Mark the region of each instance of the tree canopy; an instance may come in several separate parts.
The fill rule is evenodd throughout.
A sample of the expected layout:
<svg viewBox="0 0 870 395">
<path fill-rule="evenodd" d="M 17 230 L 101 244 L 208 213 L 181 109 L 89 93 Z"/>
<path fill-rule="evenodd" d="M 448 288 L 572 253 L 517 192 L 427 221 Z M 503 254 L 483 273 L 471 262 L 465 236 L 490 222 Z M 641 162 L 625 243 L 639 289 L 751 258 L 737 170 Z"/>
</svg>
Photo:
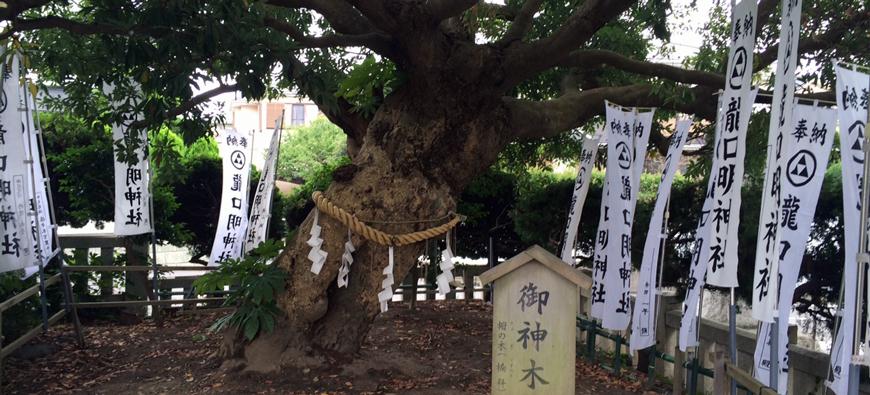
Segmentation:
<svg viewBox="0 0 870 395">
<path fill-rule="evenodd" d="M 626 106 L 656 107 L 659 121 L 680 112 L 696 116 L 695 137 L 710 137 L 709 121 L 717 114 L 715 93 L 723 87 L 729 21 L 724 2 L 716 2 L 702 29 L 704 40 L 699 50 L 679 66 L 652 60 L 668 51 L 671 30 L 686 22 L 684 12 L 666 0 L 507 0 L 502 4 L 475 0 L 17 0 L 0 9 L 5 45 L 23 53 L 43 83 L 62 86 L 65 94 L 51 103 L 93 125 L 108 125 L 135 111 L 144 117 L 131 126 L 153 128 L 177 123 L 185 142 L 192 142 L 222 121 L 221 114 L 204 104 L 220 93 L 237 92 L 249 99 L 276 97 L 294 91 L 313 100 L 329 120 L 346 133 L 349 162 L 335 169 L 325 195 L 335 204 L 363 219 L 379 221 L 385 231 L 402 234 L 427 228 L 427 219 L 440 218 L 457 209 L 458 199 L 471 183 L 500 159 L 509 165 L 541 163 L 554 158 L 577 157 L 577 129 L 588 131 L 604 112 L 604 99 Z M 357 351 L 378 309 L 377 291 L 381 288 L 383 246 L 360 240 L 348 288 L 337 289 L 334 280 L 347 230 L 328 218 L 320 220 L 328 261 L 317 277 L 307 269 L 305 235 L 300 231 L 276 262 L 287 274 L 286 288 L 276 303 L 285 315 L 276 322 L 280 335 L 259 337 L 249 346 L 270 353 L 242 353 L 239 347 L 226 347 L 226 357 L 243 357 L 255 370 L 293 361 L 307 349 L 349 353 Z M 832 58 L 865 64 L 869 49 L 864 40 L 870 30 L 870 11 L 862 0 L 804 2 L 799 49 L 799 96 L 832 100 Z M 779 36 L 779 0 L 760 0 L 755 25 L 754 82 L 764 91 L 770 90 Z M 396 248 L 395 278 L 404 278 L 424 247 L 421 243 Z M 657 122 L 649 143 L 660 151 L 666 148 L 667 125 Z M 748 158 L 763 150 L 764 126 L 749 134 Z M 145 100 L 129 101 L 132 92 L 141 93 Z M 705 175 L 707 166 L 699 165 L 694 175 Z M 107 85 L 115 87 L 109 96 L 101 89 Z M 309 214 L 302 224 L 311 225 L 315 217 Z"/>
</svg>

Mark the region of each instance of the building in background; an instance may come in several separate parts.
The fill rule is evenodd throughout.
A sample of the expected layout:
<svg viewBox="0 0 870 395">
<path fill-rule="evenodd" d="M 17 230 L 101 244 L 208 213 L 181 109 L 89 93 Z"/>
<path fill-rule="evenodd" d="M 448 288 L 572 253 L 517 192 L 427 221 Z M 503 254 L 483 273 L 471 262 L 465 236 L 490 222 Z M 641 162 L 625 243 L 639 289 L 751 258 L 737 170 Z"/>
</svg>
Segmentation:
<svg viewBox="0 0 870 395">
<path fill-rule="evenodd" d="M 308 124 L 322 114 L 314 102 L 304 97 L 293 96 L 267 101 L 249 101 L 237 96 L 234 100 L 228 100 L 226 122 L 240 132 L 253 132 L 252 164 L 259 169 L 263 168 L 266 152 L 274 130 L 276 120 L 280 118 L 283 110 L 284 116 L 284 130 Z"/>
</svg>

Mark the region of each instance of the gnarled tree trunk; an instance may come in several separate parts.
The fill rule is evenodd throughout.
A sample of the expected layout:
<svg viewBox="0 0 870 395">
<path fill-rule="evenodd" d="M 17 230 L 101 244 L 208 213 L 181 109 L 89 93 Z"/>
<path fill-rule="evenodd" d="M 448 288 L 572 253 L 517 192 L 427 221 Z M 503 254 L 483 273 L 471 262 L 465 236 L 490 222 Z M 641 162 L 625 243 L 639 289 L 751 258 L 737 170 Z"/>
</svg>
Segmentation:
<svg viewBox="0 0 870 395">
<path fill-rule="evenodd" d="M 392 234 L 411 232 L 438 225 L 431 223 L 382 224 L 378 222 L 405 222 L 443 217 L 456 209 L 456 197 L 470 180 L 491 165 L 506 142 L 494 137 L 506 126 L 507 118 L 499 100 L 489 100 L 481 95 L 463 95 L 456 92 L 431 91 L 425 86 L 409 84 L 388 98 L 368 127 L 359 151 L 352 164 L 336 170 L 333 183 L 324 194 L 333 202 L 374 227 Z M 315 365 L 320 363 L 324 354 L 350 356 L 359 349 L 379 309 L 377 294 L 381 291 L 382 271 L 387 264 L 388 248 L 353 235 L 356 250 L 347 288 L 336 288 L 336 278 L 348 230 L 339 222 L 322 213 L 320 217 L 324 250 L 329 254 L 326 263 L 318 275 L 312 274 L 307 256 L 310 249 L 305 242 L 313 220 L 310 212 L 294 240 L 277 261 L 289 274 L 286 294 L 279 296 L 279 306 L 286 314 L 272 333 L 261 335 L 245 347 L 229 344 L 224 351 L 242 358 L 248 370 L 267 371 L 286 366 Z M 421 255 L 423 244 L 396 247 L 394 276 L 398 285 Z"/>
</svg>

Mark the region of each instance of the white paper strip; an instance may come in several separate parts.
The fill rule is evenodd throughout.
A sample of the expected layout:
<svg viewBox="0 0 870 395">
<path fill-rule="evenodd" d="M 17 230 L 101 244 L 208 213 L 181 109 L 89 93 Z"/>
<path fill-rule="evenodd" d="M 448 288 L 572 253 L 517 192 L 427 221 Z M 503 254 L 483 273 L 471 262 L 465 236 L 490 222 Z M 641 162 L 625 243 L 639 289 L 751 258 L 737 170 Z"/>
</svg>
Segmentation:
<svg viewBox="0 0 870 395">
<path fill-rule="evenodd" d="M 573 266 L 575 263 L 573 256 L 573 251 L 576 241 L 577 233 L 582 212 L 586 197 L 588 193 L 592 172 L 597 154 L 600 135 L 596 133 L 596 135 L 584 141 L 580 157 L 580 164 L 575 181 L 570 209 L 563 242 L 562 246 L 561 257 L 563 261 Z"/>
<path fill-rule="evenodd" d="M 861 210 L 861 183 L 863 176 L 863 163 L 864 159 L 863 144 L 867 114 L 867 98 L 862 93 L 870 83 L 870 75 L 836 66 L 836 91 L 840 137 L 840 146 L 842 161 L 842 178 L 844 217 L 844 276 L 843 303 L 841 307 L 842 318 L 839 326 L 839 330 L 832 345 L 831 362 L 832 373 L 828 385 L 836 394 L 846 394 L 849 380 L 849 368 L 852 356 L 853 336 L 855 321 L 854 309 L 857 291 L 857 259 Z"/>
<path fill-rule="evenodd" d="M 320 237 L 322 229 L 319 223 L 319 211 L 316 207 L 314 210 L 314 219 L 309 233 L 310 237 L 306 243 L 311 249 L 307 257 L 312 263 L 310 271 L 316 275 L 319 274 L 322 269 L 327 257 L 327 252 L 322 249 L 323 239 Z"/>
<path fill-rule="evenodd" d="M 442 252 L 441 261 L 439 265 L 441 272 L 436 278 L 438 288 L 438 292 L 442 295 L 445 295 L 451 291 L 450 283 L 454 281 L 454 277 L 452 271 L 454 267 L 454 258 L 450 241 L 450 232 L 448 231 L 445 236 L 446 242 L 446 247 Z"/>
<path fill-rule="evenodd" d="M 799 35 L 801 8 L 801 0 L 782 0 L 782 9 L 786 11 L 782 13 L 778 51 L 777 68 L 769 128 L 766 169 L 758 229 L 752 303 L 752 317 L 763 322 L 772 322 L 776 309 L 777 281 L 769 282 L 763 287 L 767 292 L 761 293 L 760 281 L 764 280 L 765 274 L 778 272 L 777 265 L 779 253 L 779 208 L 781 203 L 783 152 L 789 149 L 783 142 L 792 125 L 791 121 L 792 117 L 795 85 L 795 70 L 797 63 L 797 51 Z"/>
<path fill-rule="evenodd" d="M 708 269 L 706 282 L 712 285 L 722 287 L 738 287 L 737 268 L 738 231 L 740 215 L 742 180 L 743 182 L 746 131 L 754 100 L 750 100 L 750 94 L 757 8 L 756 0 L 742 0 L 734 9 L 732 14 L 731 39 L 725 89 L 718 123 L 722 123 L 720 139 L 716 141 L 711 177 L 715 177 L 716 181 L 713 185 L 709 233 L 705 235 L 705 243 L 710 251 L 707 259 Z"/>
<path fill-rule="evenodd" d="M 269 221 L 271 214 L 272 198 L 275 187 L 276 169 L 278 155 L 281 130 L 281 118 L 276 123 L 272 138 L 269 147 L 263 170 L 260 177 L 251 208 L 251 213 L 246 234 L 244 246 L 244 251 L 246 254 L 258 246 L 267 239 Z"/>
<path fill-rule="evenodd" d="M 382 282 L 382 291 L 377 295 L 380 303 L 380 311 L 385 313 L 388 309 L 388 304 L 391 299 L 392 301 L 393 291 L 392 287 L 394 283 L 394 277 L 393 273 L 394 269 L 394 247 L 390 246 L 388 250 L 388 264 L 382 272 L 385 276 L 384 280 Z"/>
<path fill-rule="evenodd" d="M 0 221 L 2 232 L 0 239 L 0 272 L 22 269 L 36 263 L 36 257 L 33 249 L 30 224 L 28 218 L 29 205 L 28 192 L 31 188 L 29 170 L 25 163 L 26 155 L 21 109 L 20 73 L 18 56 L 13 56 L 11 65 L 5 62 L 0 62 L 2 86 L 0 105 Z M 0 55 L 4 51 L 0 47 Z"/>
<path fill-rule="evenodd" d="M 221 207 L 216 234 L 212 248 L 209 262 L 210 266 L 217 265 L 228 259 L 236 259 L 241 257 L 242 245 L 248 223 L 248 206 L 247 199 L 250 168 L 249 147 L 249 136 L 237 132 L 231 128 L 227 128 L 218 138 L 223 164 L 223 177 Z"/>
<path fill-rule="evenodd" d="M 348 239 L 344 245 L 344 251 L 341 258 L 341 263 L 337 278 L 337 286 L 340 288 L 347 287 L 350 268 L 354 260 L 352 253 L 356 250 L 352 242 L 350 229 L 348 229 Z"/>
<path fill-rule="evenodd" d="M 794 293 L 813 223 L 813 219 L 836 130 L 836 110 L 806 105 L 796 105 L 793 126 L 784 136 L 788 149 L 785 153 L 782 188 L 782 201 L 779 224 L 780 244 L 778 264 L 780 283 L 778 309 L 779 322 L 778 329 L 779 393 L 786 394 L 788 380 L 787 331 Z M 763 383 L 769 386 L 770 370 L 770 330 L 774 324 L 762 323 L 755 351 L 755 377 Z M 775 283 L 767 273 L 762 273 L 762 281 L 757 285 L 762 292 L 773 292 L 769 285 Z"/>
<path fill-rule="evenodd" d="M 717 220 L 722 221 L 721 214 L 718 219 L 714 207 L 713 193 L 716 187 L 718 178 L 712 173 L 709 179 L 706 193 L 695 237 L 695 247 L 688 279 L 687 293 L 684 301 L 679 338 L 679 346 L 682 351 L 686 351 L 687 347 L 697 346 L 697 323 L 700 295 L 709 276 L 708 262 L 713 251 L 709 245 L 710 237 Z M 751 111 L 751 104 L 743 108 L 740 114 L 743 122 L 747 122 L 739 129 L 740 133 L 735 137 L 744 147 L 738 151 L 737 158 L 742 165 L 745 153 L 745 133 Z M 720 122 L 715 125 L 715 140 L 718 148 L 726 135 L 723 131 L 725 125 Z M 746 103 L 754 103 L 758 91 L 754 88 L 746 99 Z M 714 156 L 711 171 L 721 167 L 718 158 Z M 726 105 L 724 99 L 720 103 L 719 113 L 726 112 Z M 740 172 L 734 175 L 736 184 L 738 175 L 742 180 L 742 166 L 740 166 Z M 735 185 L 731 187 L 739 189 L 739 186 Z M 732 216 L 731 221 L 737 221 Z M 737 208 L 739 213 L 739 203 Z"/>
<path fill-rule="evenodd" d="M 638 289 L 633 314 L 630 347 L 631 351 L 647 348 L 655 344 L 655 322 L 657 307 L 657 301 L 656 296 L 658 287 L 657 278 L 661 241 L 664 236 L 662 228 L 665 210 L 667 206 L 673 180 L 678 169 L 682 152 L 691 124 L 691 120 L 686 119 L 677 121 L 675 132 L 670 138 L 670 144 L 656 198 L 644 246 L 644 252 L 639 277 Z"/>
</svg>

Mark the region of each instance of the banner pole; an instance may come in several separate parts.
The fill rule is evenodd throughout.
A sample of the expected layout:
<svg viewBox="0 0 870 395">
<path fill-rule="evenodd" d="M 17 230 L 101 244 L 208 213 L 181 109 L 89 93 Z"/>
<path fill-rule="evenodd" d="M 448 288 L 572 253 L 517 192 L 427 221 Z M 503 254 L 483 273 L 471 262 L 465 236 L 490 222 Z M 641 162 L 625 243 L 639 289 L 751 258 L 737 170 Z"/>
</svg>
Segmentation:
<svg viewBox="0 0 870 395">
<path fill-rule="evenodd" d="M 35 126 L 39 132 L 37 135 L 37 141 L 39 149 L 41 166 L 42 166 L 48 204 L 48 213 L 52 226 L 53 240 L 56 247 L 51 253 L 50 258 L 57 257 L 64 287 L 63 296 L 65 305 L 64 308 L 72 317 L 74 329 L 79 346 L 84 347 L 84 337 L 80 321 L 75 304 L 75 300 L 69 276 L 66 270 L 67 265 L 60 242 L 52 190 L 48 170 L 47 159 L 39 112 L 39 107 L 36 103 L 36 97 L 34 97 Z"/>
<path fill-rule="evenodd" d="M 860 219 L 858 252 L 856 257 L 857 263 L 857 277 L 856 300 L 854 307 L 854 321 L 852 351 L 852 360 L 850 365 L 849 386 L 848 394 L 857 394 L 860 380 L 860 355 L 861 343 L 860 338 L 863 321 L 861 316 L 863 300 L 863 295 L 867 265 L 870 260 L 870 253 L 868 253 L 868 203 L 868 196 L 866 192 L 870 186 L 870 180 L 867 176 L 870 172 L 870 159 L 870 135 L 865 133 L 862 147 L 864 156 L 861 192 L 861 215 Z M 867 119 L 870 120 L 870 111 L 867 111 Z"/>
<path fill-rule="evenodd" d="M 278 144 L 276 148 L 275 159 L 275 168 L 272 173 L 273 180 L 277 181 L 277 176 L 278 160 L 280 155 L 285 113 L 285 110 L 282 110 L 279 126 L 275 131 L 275 133 L 279 133 L 278 138 Z M 267 211 L 265 231 L 266 233 L 263 237 L 268 240 L 269 231 L 269 227 L 271 222 L 271 211 L 272 205 L 274 198 L 274 191 L 270 195 L 270 199 L 267 206 L 268 210 Z M 276 188 L 276 183 L 273 183 L 273 188 Z"/>
<path fill-rule="evenodd" d="M 157 247 L 156 228 L 154 208 L 154 178 L 153 167 L 151 164 L 151 158 L 149 146 L 146 142 L 144 147 L 145 153 L 144 159 L 148 169 L 149 180 L 148 184 L 149 194 L 149 213 L 151 224 L 151 237 L 152 269 L 153 273 L 152 284 L 153 297 L 155 302 L 160 300 L 159 289 L 159 272 L 157 258 Z M 155 321 L 158 325 L 162 324 L 162 317 L 159 304 L 155 303 L 152 306 L 152 313 Z M 148 134 L 146 129 L 145 136 L 147 142 Z"/>
<path fill-rule="evenodd" d="M 26 137 L 26 149 L 25 164 L 29 166 L 31 194 L 29 214 L 33 216 L 36 229 L 36 247 L 37 252 L 36 256 L 38 267 L 38 277 L 40 293 L 40 300 L 43 332 L 47 331 L 48 327 L 48 323 L 47 300 L 45 282 L 44 263 L 45 246 L 42 245 L 40 221 L 37 208 L 37 189 L 35 181 L 35 164 L 33 154 L 31 136 L 35 131 L 31 129 L 32 117 L 33 115 L 30 110 L 30 101 L 28 95 L 28 82 L 26 78 L 22 89 L 25 114 L 27 120 L 24 125 L 27 132 Z"/>
<path fill-rule="evenodd" d="M 729 320 L 729 356 L 732 363 L 736 365 L 737 363 L 737 349 L 736 326 L 736 314 L 737 310 L 736 301 L 735 288 L 731 286 L 730 291 Z M 736 394 L 736 382 L 733 378 L 730 380 L 731 384 L 731 394 Z"/>
</svg>

